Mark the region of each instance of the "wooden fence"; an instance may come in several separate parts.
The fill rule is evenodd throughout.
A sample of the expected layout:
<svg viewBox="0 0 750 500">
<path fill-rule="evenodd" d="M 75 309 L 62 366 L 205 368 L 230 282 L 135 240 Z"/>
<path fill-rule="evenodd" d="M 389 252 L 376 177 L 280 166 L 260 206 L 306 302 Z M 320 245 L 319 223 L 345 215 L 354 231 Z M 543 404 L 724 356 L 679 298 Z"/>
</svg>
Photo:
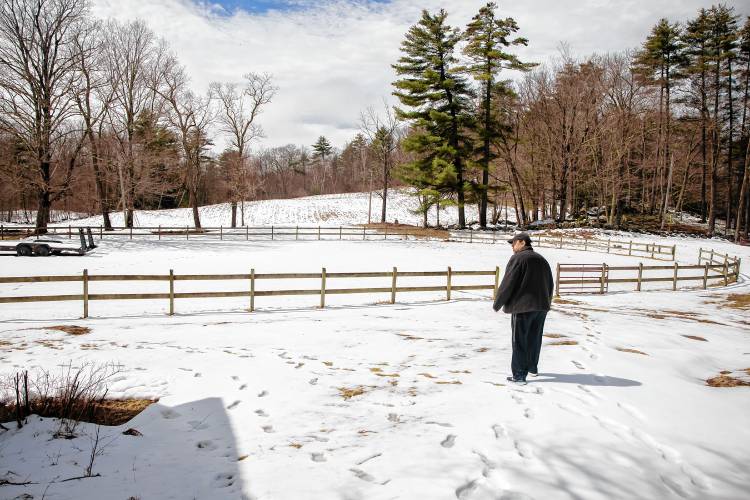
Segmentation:
<svg viewBox="0 0 750 500">
<path fill-rule="evenodd" d="M 671 282 L 673 290 L 677 290 L 679 282 L 698 281 L 705 290 L 710 280 L 720 280 L 724 287 L 738 280 L 740 272 L 741 259 L 727 255 L 716 254 L 713 250 L 707 251 L 700 248 L 698 265 L 682 265 L 676 262 L 672 265 L 644 266 L 642 262 L 635 266 L 610 266 L 605 263 L 597 265 L 587 264 L 558 264 L 556 269 L 555 292 L 557 296 L 566 293 L 607 293 L 611 284 L 635 283 L 635 291 L 641 291 L 643 283 L 654 282 Z M 615 277 L 620 273 L 634 273 L 636 276 Z M 646 272 L 656 272 L 659 276 L 645 276 Z"/>
<path fill-rule="evenodd" d="M 83 301 L 83 318 L 89 316 L 89 302 L 99 300 L 120 300 L 167 299 L 169 304 L 169 315 L 174 314 L 175 299 L 202 298 L 243 297 L 248 298 L 248 311 L 255 311 L 255 298 L 274 296 L 319 295 L 321 308 L 325 307 L 326 296 L 348 294 L 390 294 L 390 304 L 395 303 L 397 293 L 412 292 L 445 292 L 446 300 L 450 300 L 452 291 L 493 290 L 493 296 L 499 284 L 500 271 L 498 267 L 492 271 L 457 271 L 449 267 L 444 271 L 399 271 L 395 266 L 391 272 L 328 272 L 324 267 L 320 273 L 257 273 L 252 268 L 249 274 L 210 274 L 176 275 L 172 270 L 162 275 L 90 275 L 86 269 L 81 275 L 17 277 L 0 277 L 0 283 L 33 283 L 82 282 L 82 292 L 77 294 L 30 296 L 0 297 L 0 303 L 18 303 L 60 301 Z M 115 281 L 168 281 L 168 291 L 159 293 L 90 293 L 89 286 L 91 282 L 110 282 Z M 175 281 L 224 281 L 229 280 L 247 280 L 247 289 L 241 291 L 175 292 Z M 319 279 L 320 289 L 288 289 L 258 290 L 255 285 L 259 280 Z M 343 278 L 389 278 L 390 286 L 361 288 L 328 288 L 330 280 Z M 398 280 L 412 277 L 445 277 L 445 285 L 431 286 L 398 286 Z M 454 284 L 453 278 L 464 276 L 494 276 L 494 284 Z"/>
<path fill-rule="evenodd" d="M 186 240 L 204 238 L 212 238 L 222 240 L 332 240 L 360 240 L 432 239 L 470 243 L 504 243 L 514 234 L 495 231 L 474 231 L 470 229 L 463 231 L 423 230 L 397 226 L 393 227 L 373 228 L 350 226 L 307 226 L 246 226 L 237 228 L 209 227 L 198 229 L 188 226 L 163 226 L 130 228 L 118 227 L 113 231 L 104 231 L 102 226 L 91 228 L 93 233 L 101 240 L 105 238 L 124 238 L 129 239 L 145 237 L 156 239 L 182 237 Z M 645 257 L 657 260 L 675 260 L 676 246 L 633 241 L 614 240 L 610 239 L 574 238 L 539 234 L 531 238 L 535 247 L 540 247 L 579 250 L 583 251 Z M 0 225 L 0 239 L 17 238 L 31 235 L 34 230 L 33 226 L 16 227 L 10 228 Z M 50 226 L 48 234 L 53 237 L 72 238 L 77 234 L 77 227 L 70 225 L 66 227 L 58 226 Z"/>
</svg>

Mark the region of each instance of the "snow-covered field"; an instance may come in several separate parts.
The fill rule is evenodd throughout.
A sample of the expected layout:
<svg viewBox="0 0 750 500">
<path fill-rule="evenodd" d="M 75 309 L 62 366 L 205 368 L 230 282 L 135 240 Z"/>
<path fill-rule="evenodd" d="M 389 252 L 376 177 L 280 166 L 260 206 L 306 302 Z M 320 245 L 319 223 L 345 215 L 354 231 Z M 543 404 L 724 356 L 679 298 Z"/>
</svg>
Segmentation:
<svg viewBox="0 0 750 500">
<path fill-rule="evenodd" d="M 577 296 L 555 305 L 548 317 L 545 338 L 539 376 L 524 387 L 506 385 L 511 353 L 509 317 L 490 309 L 490 292 L 455 292 L 448 303 L 441 293 L 400 294 L 395 305 L 386 304 L 388 294 L 329 296 L 326 310 L 317 309 L 317 296 L 256 299 L 256 313 L 245 312 L 247 299 L 178 299 L 174 317 L 166 316 L 167 301 L 91 302 L 89 319 L 81 320 L 81 302 L 0 305 L 0 366 L 3 374 L 89 362 L 121 364 L 122 372 L 111 382 L 110 397 L 155 397 L 160 400 L 122 427 L 101 427 L 106 446 L 93 467 L 99 477 L 63 482 L 59 480 L 80 475 L 88 463 L 94 426 L 84 424 L 76 440 L 53 439 L 54 421 L 32 417 L 26 427 L 0 433 L 0 480 L 34 483 L 24 486 L 0 485 L 0 498 L 91 499 L 127 498 L 388 499 L 746 498 L 750 457 L 750 387 L 711 388 L 704 381 L 726 369 L 750 381 L 750 313 L 727 306 L 727 294 L 750 293 L 747 277 L 750 249 L 723 242 L 684 238 L 668 240 L 629 235 L 638 241 L 678 242 L 677 260 L 695 264 L 698 246 L 742 257 L 744 275 L 731 287 L 672 292 L 650 283 L 641 294 L 623 290 L 603 296 Z M 0 258 L 0 275 L 91 274 L 167 273 L 284 272 L 353 271 L 426 270 L 503 268 L 511 252 L 507 245 L 403 241 L 114 241 L 106 241 L 86 257 Z M 550 262 L 636 264 L 641 258 L 542 248 Z M 0 296 L 79 292 L 80 283 L 0 285 Z M 90 291 L 164 291 L 165 282 L 93 283 Z M 246 281 L 219 283 L 177 283 L 177 291 L 247 289 Z M 328 283 L 328 287 L 389 286 L 389 280 L 362 279 Z M 89 335 L 73 336 L 45 328 L 63 323 L 91 327 Z M 318 288 L 316 280 L 280 283 L 288 288 Z M 341 389 L 361 388 L 363 393 L 344 399 Z M 492 276 L 461 281 L 491 283 Z M 121 434 L 132 426 L 142 437 Z M 428 278 L 408 283 L 429 284 Z"/>
</svg>

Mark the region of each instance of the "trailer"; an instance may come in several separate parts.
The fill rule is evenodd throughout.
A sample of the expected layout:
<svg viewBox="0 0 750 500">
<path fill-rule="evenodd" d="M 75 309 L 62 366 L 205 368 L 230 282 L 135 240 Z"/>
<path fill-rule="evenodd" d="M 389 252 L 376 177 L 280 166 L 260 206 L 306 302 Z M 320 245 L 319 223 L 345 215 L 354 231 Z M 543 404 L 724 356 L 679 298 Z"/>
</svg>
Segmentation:
<svg viewBox="0 0 750 500">
<path fill-rule="evenodd" d="M 80 240 L 80 246 L 74 246 L 69 242 L 64 241 L 51 238 L 39 237 L 27 238 L 18 242 L 13 244 L 0 244 L 0 252 L 13 252 L 18 256 L 37 256 L 44 257 L 52 255 L 84 255 L 89 251 L 96 248 L 93 239 L 91 228 L 86 228 L 86 233 L 83 228 L 78 228 Z"/>
</svg>

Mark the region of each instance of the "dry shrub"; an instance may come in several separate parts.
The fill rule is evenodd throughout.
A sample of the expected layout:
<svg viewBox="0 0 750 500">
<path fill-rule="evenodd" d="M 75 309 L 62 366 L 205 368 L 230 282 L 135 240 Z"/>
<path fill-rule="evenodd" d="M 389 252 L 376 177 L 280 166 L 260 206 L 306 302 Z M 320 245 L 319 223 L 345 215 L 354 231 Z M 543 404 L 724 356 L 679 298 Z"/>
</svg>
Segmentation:
<svg viewBox="0 0 750 500">
<path fill-rule="evenodd" d="M 361 395 L 365 393 L 365 388 L 361 386 L 351 388 L 338 388 L 340 395 L 346 400 L 348 400 L 355 396 Z"/>
<path fill-rule="evenodd" d="M 616 350 L 623 352 L 632 353 L 648 356 L 648 354 L 642 351 L 634 349 L 617 347 Z"/>
<path fill-rule="evenodd" d="M 711 387 L 731 387 L 750 386 L 750 382 L 745 381 L 737 378 L 726 375 L 718 375 L 720 376 L 713 377 L 706 380 L 706 384 Z"/>
<path fill-rule="evenodd" d="M 563 340 L 561 341 L 557 341 L 548 343 L 547 345 L 556 346 L 563 346 L 578 345 L 578 342 L 573 340 Z"/>
<path fill-rule="evenodd" d="M 708 342 L 706 341 L 708 340 L 704 338 L 699 336 L 691 335 L 683 335 L 685 334 L 681 335 L 686 338 L 698 341 Z"/>
<path fill-rule="evenodd" d="M 101 425 L 116 426 L 124 424 L 140 413 L 146 408 L 159 400 L 145 399 L 124 399 L 120 400 L 106 399 L 102 401 L 95 403 L 93 411 L 94 412 L 92 422 Z"/>
<path fill-rule="evenodd" d="M 91 328 L 81 326 L 73 325 L 57 325 L 53 326 L 45 327 L 45 329 L 52 330 L 61 331 L 68 334 L 73 335 L 82 335 L 87 334 L 91 332 Z"/>
</svg>

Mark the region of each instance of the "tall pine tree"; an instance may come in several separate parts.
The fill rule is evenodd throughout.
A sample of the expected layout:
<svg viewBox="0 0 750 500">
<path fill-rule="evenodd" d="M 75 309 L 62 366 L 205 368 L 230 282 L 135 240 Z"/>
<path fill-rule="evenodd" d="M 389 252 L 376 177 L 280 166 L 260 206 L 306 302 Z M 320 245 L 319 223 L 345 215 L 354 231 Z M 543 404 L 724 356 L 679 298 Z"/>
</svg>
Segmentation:
<svg viewBox="0 0 750 500">
<path fill-rule="evenodd" d="M 528 40 L 522 37 L 510 38 L 520 29 L 513 18 L 500 19 L 496 17 L 497 4 L 490 2 L 480 9 L 467 26 L 464 36 L 467 43 L 463 51 L 470 61 L 467 71 L 481 84 L 481 104 L 479 108 L 481 116 L 477 118 L 477 132 L 481 141 L 481 154 L 482 182 L 479 188 L 480 203 L 479 220 L 481 228 L 487 227 L 487 192 L 489 181 L 489 165 L 494 156 L 491 150 L 491 142 L 502 133 L 502 129 L 492 116 L 493 93 L 507 91 L 505 82 L 496 80 L 501 69 L 509 69 L 527 71 L 536 65 L 521 62 L 516 56 L 504 50 L 509 47 L 528 44 Z"/>
<path fill-rule="evenodd" d="M 679 24 L 671 24 L 663 17 L 652 29 L 644 44 L 642 49 L 636 56 L 636 68 L 647 80 L 660 87 L 660 110 L 662 106 L 662 97 L 664 97 L 666 120 L 664 132 L 659 134 L 663 139 L 663 153 L 661 160 L 667 173 L 667 184 L 663 197 L 660 197 L 660 214 L 663 227 L 666 216 L 673 166 L 673 161 L 671 153 L 671 93 L 676 81 L 682 76 L 679 70 L 684 64 L 684 48 Z M 662 165 L 657 163 L 657 171 Z"/>
<path fill-rule="evenodd" d="M 446 23 L 447 12 L 442 9 L 434 16 L 424 9 L 420 22 L 410 28 L 401 45 L 402 56 L 393 67 L 400 78 L 392 84 L 397 89 L 393 93 L 406 109 L 396 108 L 398 119 L 409 121 L 413 127 L 413 132 L 404 141 L 404 149 L 416 155 L 417 160 L 404 166 L 401 177 L 418 188 L 438 192 L 451 192 L 456 194 L 458 209 L 459 227 L 464 228 L 466 223 L 464 210 L 465 194 L 464 170 L 465 162 L 470 145 L 464 129 L 471 120 L 470 108 L 472 93 L 454 54 L 457 44 L 461 38 L 459 31 Z"/>
</svg>

